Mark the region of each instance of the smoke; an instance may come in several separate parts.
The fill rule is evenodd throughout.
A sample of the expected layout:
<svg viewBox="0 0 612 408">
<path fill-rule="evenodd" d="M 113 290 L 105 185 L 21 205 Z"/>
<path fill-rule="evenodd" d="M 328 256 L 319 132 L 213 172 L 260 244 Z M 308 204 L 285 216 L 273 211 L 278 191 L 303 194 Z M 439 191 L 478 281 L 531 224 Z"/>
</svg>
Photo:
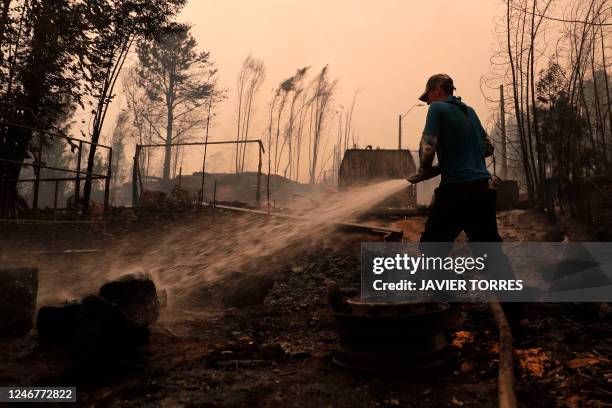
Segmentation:
<svg viewBox="0 0 612 408">
<path fill-rule="evenodd" d="M 233 212 L 218 210 L 212 215 L 193 217 L 187 222 L 172 224 L 161 222 L 154 228 L 149 227 L 139 232 L 130 232 L 122 238 L 118 238 L 102 253 L 66 257 L 50 256 L 38 257 L 35 264 L 41 265 L 39 303 L 45 304 L 77 298 L 96 291 L 104 282 L 129 273 L 147 273 L 151 275 L 160 289 L 166 291 L 169 305 L 176 305 L 189 298 L 201 288 L 237 271 L 262 274 L 273 273 L 286 258 L 279 256 L 309 245 L 327 236 L 342 222 L 353 221 L 356 216 L 368 210 L 387 197 L 406 187 L 406 180 L 392 180 L 335 194 L 316 207 L 307 207 L 306 201 L 301 208 L 293 208 L 295 215 L 283 217 L 248 214 L 237 216 Z"/>
<path fill-rule="evenodd" d="M 160 250 L 150 254 L 152 263 L 158 265 L 166 265 L 164 271 L 159 270 L 160 284 L 168 290 L 170 296 L 182 297 L 192 289 L 205 282 L 214 281 L 229 273 L 247 269 L 252 270 L 254 265 L 259 266 L 258 273 L 275 270 L 275 256 L 287 248 L 294 250 L 298 247 L 308 245 L 326 235 L 336 228 L 338 223 L 352 221 L 358 215 L 368 210 L 387 197 L 406 187 L 405 180 L 392 180 L 374 185 L 335 194 L 317 208 L 302 208 L 294 209 L 301 216 L 282 218 L 267 218 L 239 217 L 221 225 L 211 226 L 204 224 L 197 224 L 175 229 L 165 236 L 159 247 Z M 203 231 L 210 228 L 210 232 Z"/>
</svg>

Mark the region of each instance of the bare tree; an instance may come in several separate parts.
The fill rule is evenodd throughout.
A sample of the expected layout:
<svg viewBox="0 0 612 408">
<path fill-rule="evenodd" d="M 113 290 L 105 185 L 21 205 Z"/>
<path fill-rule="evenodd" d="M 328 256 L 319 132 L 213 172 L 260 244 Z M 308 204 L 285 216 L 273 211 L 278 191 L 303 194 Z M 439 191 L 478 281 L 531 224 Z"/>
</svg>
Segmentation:
<svg viewBox="0 0 612 408">
<path fill-rule="evenodd" d="M 346 113 L 344 136 L 343 150 L 346 151 L 349 147 L 349 139 L 352 135 L 354 141 L 354 134 L 350 133 L 354 131 L 353 127 L 352 129 L 353 115 L 354 111 L 357 97 L 361 89 L 358 89 L 354 92 L 352 101 L 350 106 Z M 339 147 L 343 147 L 340 144 Z"/>
<path fill-rule="evenodd" d="M 101 1 L 94 4 L 85 3 L 87 7 L 83 9 L 84 17 L 89 19 L 92 32 L 88 36 L 91 51 L 79 58 L 87 68 L 86 86 L 94 99 L 92 113 L 91 139 L 93 143 L 90 149 L 87 162 L 87 172 L 84 188 L 84 204 L 87 211 L 92 185 L 91 175 L 96 159 L 96 149 L 108 111 L 110 105 L 114 97 L 114 90 L 127 57 L 135 41 L 139 38 L 147 38 L 157 33 L 162 26 L 168 22 L 169 18 L 176 14 L 184 4 L 185 0 L 178 0 L 151 2 L 147 4 L 140 1 L 121 0 L 119 1 Z"/>
<path fill-rule="evenodd" d="M 278 170 L 280 158 L 279 153 L 279 142 L 281 130 L 281 120 L 285 105 L 290 93 L 293 89 L 293 76 L 284 81 L 280 84 L 276 94 L 280 99 L 277 110 L 276 125 L 276 134 L 274 146 L 275 153 L 274 154 L 274 173 L 278 175 Z"/>
<path fill-rule="evenodd" d="M 237 85 L 237 118 L 236 141 L 244 141 L 248 139 L 251 118 L 255 110 L 254 100 L 265 78 L 265 67 L 263 61 L 257 59 L 249 55 L 245 60 L 238 76 Z M 242 173 L 244 169 L 247 147 L 245 143 L 237 143 L 235 153 L 235 165 L 237 173 Z"/>
<path fill-rule="evenodd" d="M 564 16 L 551 16 L 553 0 L 504 0 L 506 7 L 503 26 L 499 32 L 503 37 L 503 45 L 491 60 L 494 74 L 485 80 L 485 84 L 497 89 L 500 83 L 511 90 L 507 112 L 509 119 L 508 133 L 516 137 L 523 177 L 530 199 L 554 218 L 555 209 L 550 196 L 549 180 L 563 180 L 575 196 L 569 201 L 572 212 L 589 212 L 589 203 L 580 209 L 574 207 L 585 200 L 582 185 L 592 174 L 609 170 L 608 145 L 607 126 L 605 117 L 609 107 L 609 97 L 605 55 L 604 32 L 609 23 L 609 0 L 570 1 Z M 554 28 L 560 35 L 552 52 L 548 49 L 545 34 L 549 28 Z M 489 84 L 493 78 L 496 85 Z"/>
<path fill-rule="evenodd" d="M 302 151 L 302 143 L 303 135 L 306 123 L 310 116 L 310 108 L 312 101 L 311 94 L 312 90 L 312 86 L 308 86 L 299 94 L 297 105 L 299 105 L 297 117 L 297 121 L 295 135 L 294 148 L 292 149 L 294 153 L 294 157 L 291 161 L 295 170 L 291 173 L 295 175 L 295 181 L 299 182 L 300 168 L 300 162 Z"/>
<path fill-rule="evenodd" d="M 267 206 L 269 211 L 271 202 L 270 201 L 270 194 L 271 196 L 270 187 L 271 168 L 272 158 L 272 143 L 273 125 L 273 121 L 276 104 L 278 100 L 280 93 L 279 89 L 276 89 L 269 109 L 268 134 L 268 150 L 267 154 L 268 158 L 268 172 L 267 176 L 266 183 Z"/>
<path fill-rule="evenodd" d="M 291 92 L 292 94 L 288 118 L 280 153 L 279 162 L 286 145 L 288 147 L 287 158 L 287 162 L 284 171 L 284 177 L 288 177 L 288 171 L 290 170 L 293 157 L 293 138 L 295 129 L 299 115 L 299 103 L 298 103 L 300 96 L 304 91 L 302 84 L 309 67 L 305 67 L 298 70 L 294 76 Z"/>
<path fill-rule="evenodd" d="M 136 71 L 136 67 L 132 67 L 126 71 L 123 81 L 123 94 L 126 99 L 127 109 L 130 113 L 132 128 L 131 134 L 137 144 L 144 145 L 154 143 L 154 135 L 161 140 L 162 137 L 157 128 L 153 126 L 150 118 L 156 117 L 161 118 L 161 113 L 156 105 L 147 97 L 146 92 L 139 84 L 139 79 Z M 149 166 L 151 159 L 152 149 L 145 149 L 140 152 L 142 156 L 138 159 L 140 176 L 146 179 L 149 173 Z"/>
<path fill-rule="evenodd" d="M 311 153 L 309 171 L 309 181 L 312 185 L 316 182 L 318 161 L 323 133 L 331 112 L 333 98 L 338 80 L 330 81 L 328 77 L 328 66 L 325 66 L 313 81 L 315 85 L 312 104 L 313 124 L 312 128 L 313 130 L 310 148 Z"/>
</svg>

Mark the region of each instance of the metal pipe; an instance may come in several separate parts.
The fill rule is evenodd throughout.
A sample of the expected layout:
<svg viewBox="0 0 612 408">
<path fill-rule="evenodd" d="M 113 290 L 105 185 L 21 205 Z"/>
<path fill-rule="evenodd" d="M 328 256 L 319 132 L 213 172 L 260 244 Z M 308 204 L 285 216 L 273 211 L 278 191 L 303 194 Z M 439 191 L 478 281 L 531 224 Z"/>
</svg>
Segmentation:
<svg viewBox="0 0 612 408">
<path fill-rule="evenodd" d="M 258 153 L 259 158 L 258 165 L 257 184 L 256 191 L 256 203 L 258 204 L 260 203 L 261 195 L 260 190 L 261 186 L 262 166 L 262 149 L 258 149 Z"/>
<path fill-rule="evenodd" d="M 57 178 L 42 178 L 38 180 L 41 182 L 45 182 L 66 181 L 74 181 L 77 179 L 73 177 L 59 177 Z M 12 179 L 7 181 L 13 181 L 17 183 L 21 183 L 34 182 L 37 180 L 35 179 L 20 179 L 16 180 Z M 91 179 L 96 180 L 105 179 L 106 177 L 107 176 L 99 175 L 92 175 Z"/>
<path fill-rule="evenodd" d="M 0 124 L 2 124 L 20 128 L 34 131 L 52 136 L 52 137 L 56 137 L 76 142 L 84 143 L 90 145 L 96 145 L 97 147 L 109 149 L 112 147 L 100 144 L 87 141 L 56 133 L 45 130 L 24 125 L 8 121 L 0 121 Z"/>
<path fill-rule="evenodd" d="M 182 146 L 197 146 L 211 144 L 226 144 L 249 143 L 258 143 L 263 150 L 263 145 L 260 139 L 255 140 L 251 140 L 233 141 L 224 141 L 202 142 L 176 143 L 172 143 L 168 145 L 166 144 L 145 144 L 139 146 L 145 148 L 151 147 Z"/>
<path fill-rule="evenodd" d="M 77 173 L 84 175 L 89 175 L 93 177 L 103 178 L 107 177 L 104 175 L 93 173 L 88 173 L 83 171 L 79 171 L 70 169 L 60 168 L 51 166 L 39 165 L 41 164 L 23 162 L 15 160 L 4 159 L 0 159 L 0 162 L 18 164 L 29 167 L 44 169 L 59 171 L 76 174 Z M 51 181 L 54 181 L 54 179 L 47 179 Z M 73 178 L 69 180 L 75 180 Z M 34 180 L 33 178 L 28 180 Z"/>
</svg>

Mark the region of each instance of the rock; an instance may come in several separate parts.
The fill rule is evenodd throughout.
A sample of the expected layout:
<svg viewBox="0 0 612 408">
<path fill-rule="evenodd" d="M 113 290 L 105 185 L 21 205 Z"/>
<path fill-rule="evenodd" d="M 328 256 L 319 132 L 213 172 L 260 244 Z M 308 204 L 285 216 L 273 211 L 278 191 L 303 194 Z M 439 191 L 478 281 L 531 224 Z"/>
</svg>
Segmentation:
<svg viewBox="0 0 612 408">
<path fill-rule="evenodd" d="M 46 306 L 39 309 L 37 317 L 37 328 L 39 343 L 47 345 L 67 345 L 71 342 L 73 331 L 77 324 L 82 307 L 81 302 L 71 302 L 60 306 Z"/>
<path fill-rule="evenodd" d="M 130 319 L 138 323 L 146 325 L 150 325 L 155 323 L 159 317 L 160 307 L 160 301 L 155 284 L 149 275 L 142 274 L 130 274 L 105 284 L 99 289 L 99 296 L 117 305 L 122 312 Z"/>
<path fill-rule="evenodd" d="M 0 336 L 19 337 L 27 335 L 33 327 L 33 319 L 36 309 L 38 282 L 38 270 L 34 268 L 19 268 L 13 269 L 0 270 Z"/>
<path fill-rule="evenodd" d="M 69 303 L 56 307 L 44 307 L 39 310 L 37 321 L 37 328 L 41 344 L 58 346 L 66 348 L 78 361 L 85 362 L 100 361 L 98 362 L 113 361 L 128 356 L 141 347 L 148 344 L 150 333 L 146 327 L 127 318 L 117 306 L 102 297 L 91 295 L 78 302 Z"/>
<path fill-rule="evenodd" d="M 150 333 L 146 327 L 127 318 L 116 305 L 101 297 L 95 296 L 88 296 L 81 301 L 82 305 L 74 332 L 73 346 L 88 354 L 97 352 L 103 355 L 123 355 L 148 344 Z"/>
<path fill-rule="evenodd" d="M 222 300 L 225 305 L 231 307 L 245 307 L 263 304 L 265 298 L 270 290 L 274 285 L 274 280 L 267 275 L 257 274 L 247 274 L 240 272 L 233 272 L 226 280 L 221 290 L 223 290 Z"/>
</svg>

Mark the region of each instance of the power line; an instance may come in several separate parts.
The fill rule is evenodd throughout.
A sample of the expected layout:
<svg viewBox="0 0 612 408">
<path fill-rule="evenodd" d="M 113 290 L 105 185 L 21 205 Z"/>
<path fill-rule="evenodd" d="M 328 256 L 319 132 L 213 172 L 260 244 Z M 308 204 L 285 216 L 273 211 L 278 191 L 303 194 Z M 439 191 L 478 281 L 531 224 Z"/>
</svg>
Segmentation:
<svg viewBox="0 0 612 408">
<path fill-rule="evenodd" d="M 530 15 L 534 15 L 542 18 L 554 21 L 562 22 L 567 23 L 577 23 L 594 26 L 612 26 L 612 23 L 597 23 L 588 21 L 578 20 L 570 20 L 554 17 L 548 16 L 538 13 L 534 13 L 525 9 L 523 9 L 513 5 L 510 5 L 513 9 Z M 603 11 L 611 10 L 609 9 Z"/>
</svg>

